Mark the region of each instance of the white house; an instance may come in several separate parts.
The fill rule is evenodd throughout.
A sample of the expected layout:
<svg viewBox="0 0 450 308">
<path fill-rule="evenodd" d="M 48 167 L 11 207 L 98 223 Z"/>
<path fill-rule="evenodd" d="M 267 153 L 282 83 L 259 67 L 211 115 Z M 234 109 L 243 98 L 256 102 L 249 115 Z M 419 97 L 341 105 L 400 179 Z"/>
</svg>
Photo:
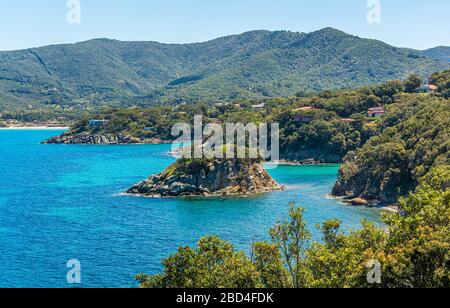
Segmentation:
<svg viewBox="0 0 450 308">
<path fill-rule="evenodd" d="M 260 104 L 252 106 L 252 109 L 255 110 L 261 110 L 265 109 L 265 103 L 261 103 L 263 104 Z"/>
<path fill-rule="evenodd" d="M 101 120 L 91 119 L 90 121 L 89 119 L 88 125 L 92 127 L 98 127 L 102 126 L 107 123 L 108 123 L 108 120 Z"/>
</svg>

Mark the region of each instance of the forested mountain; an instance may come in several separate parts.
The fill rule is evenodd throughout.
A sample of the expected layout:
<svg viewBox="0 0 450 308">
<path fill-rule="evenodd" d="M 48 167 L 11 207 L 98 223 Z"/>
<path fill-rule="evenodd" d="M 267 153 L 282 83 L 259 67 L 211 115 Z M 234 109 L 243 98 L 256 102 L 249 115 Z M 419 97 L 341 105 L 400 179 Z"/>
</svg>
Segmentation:
<svg viewBox="0 0 450 308">
<path fill-rule="evenodd" d="M 450 62 L 450 47 L 440 46 L 439 47 L 433 48 L 423 51 L 423 55 L 434 59 L 443 61 Z"/>
<path fill-rule="evenodd" d="M 379 41 L 359 38 L 331 28 L 327 28 L 309 34 L 280 31 L 276 32 L 256 31 L 221 38 L 203 43 L 187 44 L 164 44 L 153 42 L 126 42 L 104 39 L 98 39 L 75 44 L 49 46 L 18 51 L 0 52 L 0 105 L 9 108 L 39 104 L 86 107 L 106 104 L 119 106 L 146 105 L 165 102 L 173 104 L 198 100 L 231 100 L 243 98 L 260 97 L 293 96 L 300 91 L 318 91 L 326 89 L 351 88 L 405 77 L 413 71 L 424 77 L 435 71 L 442 70 L 450 66 L 444 50 L 437 50 L 426 52 L 393 47 Z"/>
</svg>

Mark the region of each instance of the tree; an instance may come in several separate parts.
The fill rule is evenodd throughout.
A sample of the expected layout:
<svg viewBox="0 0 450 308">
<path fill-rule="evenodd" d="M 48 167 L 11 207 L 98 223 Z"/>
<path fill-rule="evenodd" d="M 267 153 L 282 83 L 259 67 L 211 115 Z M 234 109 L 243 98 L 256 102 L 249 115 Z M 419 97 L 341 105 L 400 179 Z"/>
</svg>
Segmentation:
<svg viewBox="0 0 450 308">
<path fill-rule="evenodd" d="M 423 82 L 421 77 L 416 74 L 412 74 L 414 75 L 410 75 L 404 83 L 405 92 L 409 93 L 413 93 L 415 89 L 419 88 L 421 86 Z"/>
<path fill-rule="evenodd" d="M 178 252 L 163 261 L 164 273 L 153 276 L 142 274 L 138 275 L 137 278 L 142 288 L 253 288 L 262 287 L 256 267 L 242 252 L 236 252 L 231 244 L 222 240 L 217 237 L 203 237 L 197 244 L 197 248 L 193 249 L 186 247 L 179 248 Z"/>
<path fill-rule="evenodd" d="M 294 288 L 298 288 L 305 285 L 305 281 L 304 272 L 302 267 L 302 263 L 305 257 L 305 252 L 308 246 L 311 236 L 310 232 L 306 229 L 306 224 L 303 219 L 304 208 L 296 207 L 294 202 L 290 202 L 289 219 L 274 226 L 270 231 L 270 235 L 273 242 L 280 250 L 285 265 L 290 275 L 290 285 Z"/>
<path fill-rule="evenodd" d="M 289 287 L 289 274 L 284 266 L 280 250 L 276 245 L 270 243 L 264 242 L 258 242 L 253 244 L 252 259 L 255 264 L 256 268 L 259 273 L 261 278 L 261 282 L 265 287 L 270 288 L 284 288 Z"/>
<path fill-rule="evenodd" d="M 450 165 L 432 170 L 422 181 L 416 192 L 401 200 L 400 205 L 401 212 L 387 217 L 386 221 L 389 225 L 389 237 L 386 248 L 383 270 L 384 286 L 389 287 L 434 288 L 450 288 L 450 190 L 447 183 L 450 178 Z"/>
<path fill-rule="evenodd" d="M 367 270 L 366 266 L 369 260 L 373 259 L 374 254 L 382 251 L 383 245 L 385 241 L 386 234 L 384 230 L 376 227 L 375 224 L 366 221 L 362 221 L 362 230 L 350 232 L 347 236 L 343 234 L 340 229 L 340 222 L 335 220 L 324 223 L 321 227 L 324 233 L 323 243 L 316 243 L 307 251 L 307 255 L 304 266 L 308 275 L 307 287 L 314 288 L 356 288 L 367 287 Z"/>
</svg>

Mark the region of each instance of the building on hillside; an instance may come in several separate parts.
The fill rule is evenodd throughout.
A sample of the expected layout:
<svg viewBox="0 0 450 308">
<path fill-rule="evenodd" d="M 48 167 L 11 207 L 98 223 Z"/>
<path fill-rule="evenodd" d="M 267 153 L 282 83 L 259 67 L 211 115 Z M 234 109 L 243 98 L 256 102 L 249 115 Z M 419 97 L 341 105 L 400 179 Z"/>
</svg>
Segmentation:
<svg viewBox="0 0 450 308">
<path fill-rule="evenodd" d="M 265 103 L 261 103 L 263 104 L 260 104 L 252 106 L 252 110 L 261 110 L 265 109 L 266 106 Z"/>
<path fill-rule="evenodd" d="M 438 88 L 436 85 L 430 84 L 426 84 L 419 87 L 416 89 L 415 90 L 416 93 L 433 93 L 437 92 Z"/>
<path fill-rule="evenodd" d="M 294 122 L 303 123 L 309 123 L 313 121 L 314 119 L 314 113 L 317 109 L 311 106 L 305 106 L 303 107 L 298 108 L 291 110 L 292 114 L 291 118 Z"/>
<path fill-rule="evenodd" d="M 344 118 L 340 119 L 341 122 L 348 123 L 352 123 L 356 122 L 356 120 L 351 118 Z"/>
<path fill-rule="evenodd" d="M 92 127 L 99 127 L 104 125 L 108 123 L 108 120 L 101 120 L 91 119 L 90 121 L 89 119 L 88 125 Z"/>
<path fill-rule="evenodd" d="M 314 107 L 310 106 L 304 106 L 306 107 L 302 107 L 295 109 L 293 109 L 292 112 L 297 112 L 308 111 L 317 110 Z"/>
<path fill-rule="evenodd" d="M 382 116 L 386 114 L 386 111 L 384 107 L 376 107 L 374 108 L 370 108 L 368 112 L 368 116 L 377 118 Z"/>
</svg>

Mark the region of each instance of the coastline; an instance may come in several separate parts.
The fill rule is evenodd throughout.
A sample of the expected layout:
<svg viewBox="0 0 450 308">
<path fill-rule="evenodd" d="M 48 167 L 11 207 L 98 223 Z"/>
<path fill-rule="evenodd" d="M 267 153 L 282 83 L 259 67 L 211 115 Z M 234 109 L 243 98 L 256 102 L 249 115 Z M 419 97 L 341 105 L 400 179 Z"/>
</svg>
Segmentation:
<svg viewBox="0 0 450 308">
<path fill-rule="evenodd" d="M 193 200 L 197 199 L 200 200 L 204 200 L 230 198 L 247 198 L 258 197 L 278 192 L 281 192 L 286 190 L 285 186 L 281 186 L 280 188 L 272 191 L 261 191 L 249 193 L 241 193 L 219 194 L 197 195 L 171 196 L 153 195 L 149 195 L 138 193 L 131 193 L 123 192 L 115 195 L 118 195 L 116 196 L 141 198 L 152 199 L 189 199 Z"/>
<path fill-rule="evenodd" d="M 28 127 L 22 126 L 24 127 L 0 127 L 0 130 L 67 130 L 70 128 L 68 127 L 56 127 L 38 126 L 32 126 Z"/>
<path fill-rule="evenodd" d="M 327 166 L 340 165 L 340 163 L 336 163 L 328 162 L 321 160 L 310 159 L 302 160 L 288 160 L 282 159 L 276 162 L 280 167 L 281 166 Z"/>
<path fill-rule="evenodd" d="M 378 209 L 382 211 L 387 211 L 395 213 L 399 213 L 400 211 L 398 205 L 392 204 L 388 204 L 377 201 L 376 202 L 368 203 L 364 205 L 362 204 L 358 205 L 356 204 L 352 204 L 351 199 L 348 199 L 344 196 L 336 196 L 330 193 L 326 197 L 326 198 L 333 199 L 344 205 L 348 207 L 362 207 L 372 209 Z"/>
</svg>

